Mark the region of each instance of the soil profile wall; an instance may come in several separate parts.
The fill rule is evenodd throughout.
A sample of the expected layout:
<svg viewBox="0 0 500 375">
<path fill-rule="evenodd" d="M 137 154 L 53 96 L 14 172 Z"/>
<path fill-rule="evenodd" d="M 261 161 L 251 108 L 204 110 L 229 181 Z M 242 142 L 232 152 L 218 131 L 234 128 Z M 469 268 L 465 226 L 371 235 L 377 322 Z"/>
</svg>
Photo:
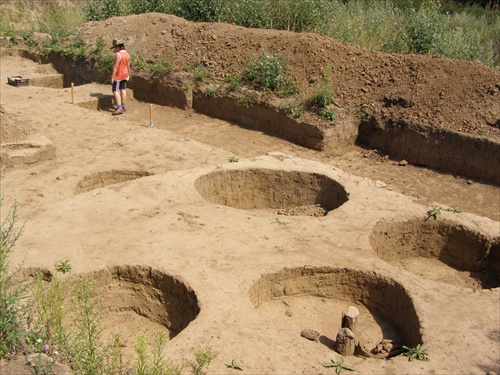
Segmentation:
<svg viewBox="0 0 500 375">
<path fill-rule="evenodd" d="M 262 103 L 242 105 L 240 99 L 229 95 L 223 96 L 207 96 L 202 91 L 194 89 L 193 79 L 188 72 L 178 72 L 160 71 L 155 73 L 154 79 L 146 73 L 140 71 L 133 74 L 129 85 L 136 99 L 152 103 L 180 108 L 186 110 L 194 109 L 198 113 L 232 122 L 246 128 L 261 131 L 267 134 L 279 137 L 304 147 L 319 151 L 330 150 L 347 145 L 357 143 L 363 146 L 380 150 L 395 158 L 404 159 L 411 163 L 485 181 L 489 183 L 500 184 L 500 144 L 485 137 L 475 137 L 441 128 L 437 128 L 400 119 L 380 119 L 373 115 L 367 117 L 358 124 L 354 123 L 347 125 L 337 124 L 326 131 L 313 124 L 289 117 L 285 110 Z M 58 72 L 64 75 L 64 87 L 102 81 L 93 67 L 95 61 L 89 59 L 68 57 L 54 52 L 43 58 L 44 63 L 50 62 Z M 41 59 L 26 51 L 22 55 L 37 61 Z"/>
<path fill-rule="evenodd" d="M 275 108 L 254 104 L 242 105 L 238 103 L 238 98 L 228 97 L 216 97 L 206 96 L 199 92 L 195 94 L 193 102 L 193 109 L 198 112 L 209 116 L 226 120 L 240 125 L 249 129 L 262 131 L 267 134 L 280 137 L 299 145 L 316 150 L 322 150 L 325 139 L 324 133 L 316 126 L 289 118 L 284 112 Z"/>
<path fill-rule="evenodd" d="M 413 164 L 419 165 L 474 178 L 485 180 L 496 184 L 500 184 L 500 144 L 487 138 L 470 136 L 445 129 L 432 127 L 400 119 L 381 120 L 373 115 L 360 123 L 357 142 L 367 147 L 379 149 L 396 158 L 404 159 Z"/>
</svg>

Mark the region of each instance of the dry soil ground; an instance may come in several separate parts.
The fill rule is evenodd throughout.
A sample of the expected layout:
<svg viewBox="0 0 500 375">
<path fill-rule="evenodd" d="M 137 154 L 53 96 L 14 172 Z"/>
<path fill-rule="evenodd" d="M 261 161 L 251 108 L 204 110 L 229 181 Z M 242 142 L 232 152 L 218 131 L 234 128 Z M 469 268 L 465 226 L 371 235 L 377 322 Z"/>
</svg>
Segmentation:
<svg viewBox="0 0 500 375">
<path fill-rule="evenodd" d="M 26 228 L 11 257 L 13 264 L 52 269 L 57 260 L 70 259 L 75 274 L 92 274 L 104 303 L 105 323 L 123 335 L 127 356 L 132 356 L 136 333 L 168 328 L 172 337 L 165 356 L 181 362 L 192 358 L 195 348 L 209 346 L 219 353 L 208 373 L 234 373 L 224 365 L 236 357 L 247 374 L 335 373 L 320 365 L 337 355 L 331 348 L 340 324 L 341 313 L 354 304 L 362 312 L 358 337 L 369 350 L 384 338 L 423 342 L 431 362 L 410 361 L 401 356 L 387 360 L 357 357 L 345 358 L 359 373 L 414 374 L 500 373 L 500 319 L 499 288 L 488 289 L 488 281 L 466 270 L 458 271 L 438 260 L 436 253 L 448 237 L 437 233 L 452 232 L 454 241 L 463 243 L 460 253 L 499 239 L 500 193 L 498 187 L 409 165 L 404 166 L 370 150 L 353 147 L 329 155 L 312 151 L 223 121 L 176 109 L 154 106 L 153 128 L 149 128 L 148 104 L 131 99 L 126 114 L 118 117 L 80 105 L 110 91 L 107 85 L 90 84 L 75 88 L 75 105 L 71 104 L 71 90 L 36 86 L 14 87 L 7 85 L 7 77 L 18 75 L 34 79 L 53 74 L 50 68 L 1 52 L 2 143 L 34 144 L 44 139 L 55 147 L 55 158 L 8 168 L 2 180 L 2 191 L 7 193 L 7 204 L 16 199 Z M 330 213 L 323 217 L 278 215 L 278 207 L 296 198 L 303 198 L 303 205 L 309 205 L 318 178 L 341 185 Z M 168 33 L 143 31 L 145 35 L 181 35 L 183 40 L 204 39 L 186 31 L 186 27 L 211 29 L 211 40 L 221 42 L 220 25 L 185 26 L 157 15 L 151 26 L 168 23 Z M 419 248 L 431 249 L 424 256 L 391 257 L 410 237 Z M 458 207 L 464 211 L 459 214 L 443 212 L 436 221 L 423 220 L 431 205 Z M 111 40 L 116 34 L 114 21 L 84 26 L 97 28 Z M 299 335 L 304 327 L 321 331 L 320 342 L 308 341 Z M 1 363 L 0 371 L 5 374 L 23 371 L 16 361 Z M 365 51 L 348 58 L 361 64 L 345 66 L 347 70 L 364 65 Z M 21 159 L 31 149 L 20 146 Z M 279 35 L 269 31 L 263 41 Z M 345 202 L 340 199 L 343 190 L 349 194 Z M 458 99 L 455 107 L 465 109 Z M 227 162 L 234 155 L 238 163 Z M 250 37 L 246 43 L 259 43 Z"/>
</svg>

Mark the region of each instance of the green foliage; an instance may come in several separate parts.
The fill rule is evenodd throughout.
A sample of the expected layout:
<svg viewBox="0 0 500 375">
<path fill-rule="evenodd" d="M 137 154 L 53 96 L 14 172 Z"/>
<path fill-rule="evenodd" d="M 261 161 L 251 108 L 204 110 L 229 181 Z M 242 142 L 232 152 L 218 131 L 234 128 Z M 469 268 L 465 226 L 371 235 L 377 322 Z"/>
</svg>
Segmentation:
<svg viewBox="0 0 500 375">
<path fill-rule="evenodd" d="M 335 121 L 336 117 L 334 111 L 329 109 L 323 109 L 322 114 L 322 118 L 329 121 Z"/>
<path fill-rule="evenodd" d="M 100 37 L 97 37 L 95 47 L 90 52 L 90 54 L 98 56 L 100 56 L 104 53 L 105 49 L 105 44 L 104 40 L 102 36 L 98 36 Z"/>
<path fill-rule="evenodd" d="M 427 211 L 427 215 L 426 220 L 432 217 L 435 221 L 437 219 L 440 214 L 442 210 L 442 208 L 435 206 L 434 206 L 429 210 Z"/>
<path fill-rule="evenodd" d="M 173 13 L 174 10 L 173 5 L 174 2 L 171 0 L 144 0 L 140 1 L 129 1 L 129 4 L 131 13 L 138 14 L 153 12 L 162 13 Z"/>
<path fill-rule="evenodd" d="M 226 22 L 231 22 L 238 25 L 251 28 L 271 28 L 272 20 L 271 16 L 268 11 L 267 3 L 260 0 L 244 0 L 242 1 L 228 1 L 226 11 L 227 11 L 226 18 Z"/>
<path fill-rule="evenodd" d="M 226 77 L 224 78 L 224 82 L 228 84 L 231 89 L 236 89 L 234 88 L 240 87 L 244 84 L 241 78 L 241 77 L 236 76 L 232 76 L 230 77 Z"/>
<path fill-rule="evenodd" d="M 102 20 L 113 17 L 118 16 L 126 15 L 131 13 L 131 9 L 129 6 L 129 0 L 89 0 L 83 4 L 83 11 L 84 17 L 86 21 L 93 21 Z"/>
<path fill-rule="evenodd" d="M 26 339 L 26 343 L 36 352 L 40 353 L 44 352 L 49 356 L 54 354 L 61 353 L 60 358 L 69 359 L 68 352 L 70 344 L 70 332 L 64 327 L 63 320 L 66 312 L 64 309 L 64 301 L 69 284 L 68 279 L 57 273 L 49 276 L 50 281 L 47 281 L 47 275 L 40 270 L 36 276 L 34 286 L 32 290 L 33 302 L 33 320 Z"/>
<path fill-rule="evenodd" d="M 93 282 L 90 277 L 84 277 L 76 281 L 73 287 L 73 322 L 76 328 L 75 335 L 73 341 L 71 357 L 76 368 L 76 374 L 97 375 L 102 374 L 105 366 L 106 352 L 107 350 L 101 340 L 100 337 L 104 329 L 101 324 L 102 318 L 98 308 L 99 299 L 95 294 Z"/>
<path fill-rule="evenodd" d="M 208 22 L 221 22 L 224 18 L 225 6 L 226 0 L 180 0 L 174 10 L 174 14 L 191 21 Z"/>
<path fill-rule="evenodd" d="M 263 52 L 257 57 L 253 56 L 244 68 L 243 73 L 241 77 L 242 81 L 248 84 L 275 92 L 284 96 L 289 96 L 298 93 L 294 78 L 289 76 L 287 72 L 287 59 L 278 52 L 271 55 Z"/>
<path fill-rule="evenodd" d="M 213 360 L 217 357 L 217 353 L 213 351 L 210 347 L 206 347 L 202 348 L 196 350 L 194 354 L 195 356 L 196 362 L 192 362 L 190 363 L 192 370 L 193 375 L 202 375 L 206 374 L 204 367 L 208 367 L 212 360 Z"/>
<path fill-rule="evenodd" d="M 71 271 L 72 267 L 72 266 L 69 260 L 63 260 L 65 261 L 60 261 L 56 264 L 55 268 L 57 272 L 66 273 Z"/>
<path fill-rule="evenodd" d="M 434 206 L 429 210 L 427 212 L 426 220 L 427 220 L 432 217 L 435 221 L 443 210 L 444 211 L 445 211 L 453 213 L 459 213 L 463 212 L 459 209 L 455 207 L 453 208 L 444 208 L 436 206 Z"/>
<path fill-rule="evenodd" d="M 330 368 L 334 367 L 335 369 L 336 374 L 341 374 L 342 370 L 355 371 L 355 368 L 352 366 L 344 364 L 344 359 L 341 358 L 337 356 L 335 362 L 333 359 L 329 362 L 323 363 L 322 364 L 323 367 Z"/>
<path fill-rule="evenodd" d="M 407 356 L 409 361 L 411 361 L 415 359 L 423 361 L 429 361 L 428 355 L 427 351 L 423 348 L 421 344 L 418 344 L 416 347 L 412 348 L 406 346 L 402 346 L 405 351 L 403 355 Z"/>
<path fill-rule="evenodd" d="M 228 158 L 228 161 L 231 163 L 235 163 L 239 161 L 239 160 L 236 156 L 232 156 Z"/>
<path fill-rule="evenodd" d="M 131 53 L 131 65 L 135 66 L 133 67 L 140 70 L 145 69 L 147 69 L 149 65 L 150 65 L 146 59 L 143 55 L 139 55 Z"/>
<path fill-rule="evenodd" d="M 160 61 L 155 64 L 153 64 L 150 68 L 151 75 L 153 75 L 158 71 L 164 69 L 165 69 L 168 71 L 172 71 L 173 69 L 173 68 L 172 64 L 166 61 Z"/>
<path fill-rule="evenodd" d="M 165 332 L 159 329 L 155 334 L 153 348 L 149 346 L 146 335 L 144 333 L 140 333 L 137 337 L 135 348 L 138 360 L 134 372 L 135 375 L 180 375 L 183 367 L 173 362 L 165 362 L 163 356 L 167 341 L 167 336 Z"/>
<path fill-rule="evenodd" d="M 284 109 L 287 113 L 291 115 L 295 118 L 299 118 L 302 117 L 305 111 L 305 109 L 303 105 L 298 105 L 294 103 L 289 103 L 289 104 L 282 106 L 281 105 L 281 109 Z"/>
<path fill-rule="evenodd" d="M 237 100 L 237 104 L 245 107 L 249 107 L 251 104 L 255 104 L 259 102 L 260 98 L 258 93 L 253 91 L 249 91 L 244 94 L 244 96 L 238 98 Z"/>
<path fill-rule="evenodd" d="M 323 23 L 328 13 L 326 12 L 328 4 L 326 1 L 296 0 L 297 1 L 276 0 L 272 0 L 266 3 L 265 10 L 270 20 L 268 22 L 271 28 L 300 32 L 308 31 L 313 32 L 317 32 L 317 26 Z"/>
<path fill-rule="evenodd" d="M 426 7 L 416 10 L 412 10 L 407 13 L 405 23 L 405 28 L 404 39 L 409 49 L 409 53 L 425 54 L 437 52 L 437 46 L 439 41 L 443 36 L 446 19 L 438 10 L 434 5 L 433 7 Z"/>
<path fill-rule="evenodd" d="M 331 66 L 327 66 L 325 74 L 322 78 L 319 87 L 315 91 L 312 98 L 311 103 L 316 106 L 320 108 L 324 108 L 331 104 L 333 99 L 333 94 L 330 85 L 331 70 Z"/>
<path fill-rule="evenodd" d="M 331 89 L 325 85 L 324 87 L 323 85 L 315 91 L 313 95 L 313 99 L 311 101 L 312 104 L 317 106 L 321 108 L 324 108 L 331 104 L 333 99 L 333 95 Z"/>
<path fill-rule="evenodd" d="M 238 370 L 243 371 L 243 368 L 239 365 L 238 365 L 236 357 L 235 359 L 234 357 L 230 363 L 226 363 L 225 366 L 229 368 Z"/>
<path fill-rule="evenodd" d="M 20 342 L 25 336 L 25 328 L 29 321 L 30 305 L 28 301 L 29 287 L 27 283 L 13 285 L 13 278 L 20 272 L 20 267 L 12 271 L 9 270 L 10 266 L 8 259 L 8 255 L 13 249 L 23 230 L 23 226 L 18 227 L 18 220 L 17 203 L 14 203 L 9 210 L 6 211 L 6 216 L 2 218 L 0 232 L 0 359 L 16 351 Z M 0 208 L 3 208 L 5 196 L 3 190 L 0 194 Z M 5 213 L 2 209 L 0 212 Z"/>
<path fill-rule="evenodd" d="M 218 89 L 218 88 L 211 87 L 207 87 L 204 92 L 205 96 L 210 97 L 214 96 L 217 93 Z"/>
</svg>

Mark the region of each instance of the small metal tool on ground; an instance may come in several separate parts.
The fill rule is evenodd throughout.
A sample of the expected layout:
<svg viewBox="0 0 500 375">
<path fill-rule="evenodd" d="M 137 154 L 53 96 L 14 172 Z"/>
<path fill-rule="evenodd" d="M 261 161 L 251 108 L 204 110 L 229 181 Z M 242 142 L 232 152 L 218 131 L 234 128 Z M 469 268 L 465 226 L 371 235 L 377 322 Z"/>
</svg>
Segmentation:
<svg viewBox="0 0 500 375">
<path fill-rule="evenodd" d="M 150 104 L 149 107 L 150 122 L 149 123 L 148 128 L 150 128 L 154 127 L 154 126 L 152 118 L 152 104 Z"/>
</svg>

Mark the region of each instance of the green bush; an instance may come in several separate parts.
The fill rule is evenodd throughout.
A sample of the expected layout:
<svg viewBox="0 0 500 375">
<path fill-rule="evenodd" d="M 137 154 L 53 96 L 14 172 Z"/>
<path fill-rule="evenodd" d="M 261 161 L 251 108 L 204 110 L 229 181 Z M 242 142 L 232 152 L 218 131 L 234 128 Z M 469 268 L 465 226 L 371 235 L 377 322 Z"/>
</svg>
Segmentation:
<svg viewBox="0 0 500 375">
<path fill-rule="evenodd" d="M 446 21 L 446 17 L 440 14 L 436 8 L 422 8 L 418 10 L 413 10 L 408 13 L 406 17 L 404 38 L 409 49 L 409 53 L 425 54 L 437 52 L 437 46 L 440 40 L 443 38 L 444 28 Z"/>
<path fill-rule="evenodd" d="M 311 103 L 316 106 L 320 108 L 324 108 L 331 104 L 333 100 L 333 93 L 330 87 L 330 83 L 331 71 L 332 71 L 331 66 L 327 66 L 324 77 L 322 77 L 319 87 L 315 91 L 312 98 Z"/>
<path fill-rule="evenodd" d="M 284 96 L 289 96 L 298 93 L 294 78 L 289 76 L 287 72 L 287 60 L 278 52 L 270 55 L 263 51 L 258 57 L 253 56 L 245 67 L 241 78 L 243 82 L 265 89 L 275 92 Z"/>
<path fill-rule="evenodd" d="M 224 20 L 226 0 L 179 0 L 178 4 L 174 8 L 174 14 L 191 21 L 212 22 L 219 22 Z"/>
<path fill-rule="evenodd" d="M 83 11 L 84 17 L 86 21 L 90 21 L 103 20 L 108 18 L 130 14 L 132 13 L 129 0 L 89 0 L 83 4 Z"/>
<path fill-rule="evenodd" d="M 241 0 L 237 1 L 228 1 L 226 10 L 225 21 L 234 23 L 241 26 L 255 28 L 270 28 L 272 23 L 271 17 L 265 4 L 262 0 Z"/>
<path fill-rule="evenodd" d="M 328 22 L 328 11 L 330 8 L 330 2 L 323 0 L 270 0 L 264 3 L 268 6 L 266 12 L 271 17 L 270 26 L 275 29 L 299 32 L 318 32 L 321 24 Z"/>
</svg>

